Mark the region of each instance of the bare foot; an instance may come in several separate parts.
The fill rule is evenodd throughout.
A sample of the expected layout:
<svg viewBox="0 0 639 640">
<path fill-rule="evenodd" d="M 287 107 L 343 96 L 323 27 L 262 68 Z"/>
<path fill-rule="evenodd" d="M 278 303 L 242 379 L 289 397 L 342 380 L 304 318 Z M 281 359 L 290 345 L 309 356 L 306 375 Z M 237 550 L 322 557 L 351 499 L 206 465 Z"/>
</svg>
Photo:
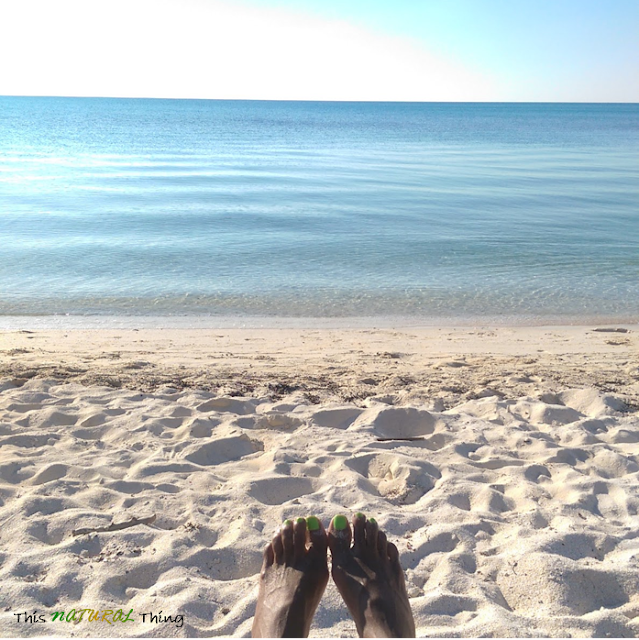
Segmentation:
<svg viewBox="0 0 639 640">
<path fill-rule="evenodd" d="M 415 637 L 415 625 L 406 590 L 403 571 L 399 561 L 398 551 L 394 544 L 388 542 L 384 533 L 380 531 L 374 518 L 367 521 L 363 514 L 357 513 L 353 519 L 353 533 L 345 516 L 336 516 L 329 526 L 328 541 L 332 557 L 332 576 L 355 622 L 360 637 Z"/>
<path fill-rule="evenodd" d="M 265 550 L 257 605 L 252 630 L 252 637 L 307 637 L 309 632 L 312 619 L 328 582 L 327 551 L 327 535 L 321 523 L 316 517 L 297 518 L 295 524 L 288 519 Z"/>
</svg>

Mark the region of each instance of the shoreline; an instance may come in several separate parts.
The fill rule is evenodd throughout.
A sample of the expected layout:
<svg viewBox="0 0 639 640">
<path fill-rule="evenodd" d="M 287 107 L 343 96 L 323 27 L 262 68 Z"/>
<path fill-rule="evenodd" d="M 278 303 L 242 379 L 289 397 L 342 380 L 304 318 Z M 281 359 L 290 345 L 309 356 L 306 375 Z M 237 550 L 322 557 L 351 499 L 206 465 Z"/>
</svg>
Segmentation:
<svg viewBox="0 0 639 640">
<path fill-rule="evenodd" d="M 487 328 L 564 327 L 609 326 L 630 328 L 639 326 L 639 317 L 634 315 L 613 316 L 592 314 L 588 315 L 508 316 L 364 316 L 333 317 L 235 316 L 171 315 L 150 316 L 122 315 L 0 315 L 0 331 L 37 330 L 103 330 L 126 329 L 175 329 L 179 330 L 196 329 L 347 329 L 378 329 L 439 328 L 467 328 L 478 327 Z"/>
</svg>

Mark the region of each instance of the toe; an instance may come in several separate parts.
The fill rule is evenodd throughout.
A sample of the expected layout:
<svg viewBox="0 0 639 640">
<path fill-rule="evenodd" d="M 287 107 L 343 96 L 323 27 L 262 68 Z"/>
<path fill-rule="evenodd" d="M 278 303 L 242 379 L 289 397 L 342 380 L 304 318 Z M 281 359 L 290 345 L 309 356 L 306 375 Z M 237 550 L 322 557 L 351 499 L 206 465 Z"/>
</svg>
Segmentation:
<svg viewBox="0 0 639 640">
<path fill-rule="evenodd" d="M 387 542 L 387 548 L 388 556 L 391 568 L 396 577 L 402 581 L 403 581 L 403 570 L 400 563 L 399 557 L 399 553 L 397 547 L 393 543 Z"/>
<path fill-rule="evenodd" d="M 307 529 L 306 520 L 303 518 L 298 518 L 294 524 L 293 533 L 293 543 L 294 547 L 293 556 L 295 562 L 303 558 L 306 552 L 306 545 Z"/>
<path fill-rule="evenodd" d="M 278 530 L 274 536 L 270 546 L 272 547 L 274 556 L 274 562 L 281 565 L 284 561 L 284 555 L 282 539 L 281 531 Z"/>
<path fill-rule="evenodd" d="M 264 570 L 273 565 L 275 558 L 274 550 L 273 548 L 273 544 L 269 543 L 266 547 L 263 554 L 263 570 Z"/>
<path fill-rule="evenodd" d="M 380 530 L 377 535 L 377 546 L 379 555 L 382 560 L 387 561 L 389 557 L 388 555 L 387 538 L 384 532 Z"/>
<path fill-rule="evenodd" d="M 281 534 L 283 549 L 283 557 L 285 565 L 291 564 L 293 560 L 294 550 L 294 533 L 293 522 L 290 520 L 286 520 L 283 524 L 281 530 Z"/>
<path fill-rule="evenodd" d="M 311 516 L 306 519 L 306 523 L 308 534 L 308 539 L 311 544 L 311 548 L 321 555 L 326 555 L 327 545 L 327 534 L 320 520 L 315 516 Z"/>
<path fill-rule="evenodd" d="M 353 545 L 355 553 L 361 552 L 365 549 L 366 541 L 366 516 L 360 512 L 353 517 L 353 535 L 354 543 Z"/>
<path fill-rule="evenodd" d="M 366 547 L 369 554 L 374 558 L 378 558 L 378 537 L 379 531 L 377 521 L 373 518 L 366 520 L 365 527 Z"/>
<path fill-rule="evenodd" d="M 350 550 L 352 535 L 351 528 L 346 517 L 342 515 L 337 515 L 332 520 L 329 526 L 327 539 L 329 548 L 334 559 L 339 557 Z"/>
</svg>

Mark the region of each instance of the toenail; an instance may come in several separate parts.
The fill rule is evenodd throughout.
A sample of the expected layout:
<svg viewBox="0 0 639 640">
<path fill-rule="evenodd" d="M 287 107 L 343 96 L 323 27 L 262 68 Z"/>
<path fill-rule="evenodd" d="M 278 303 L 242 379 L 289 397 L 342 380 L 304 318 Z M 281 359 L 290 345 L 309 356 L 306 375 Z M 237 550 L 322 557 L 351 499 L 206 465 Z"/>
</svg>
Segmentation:
<svg viewBox="0 0 639 640">
<path fill-rule="evenodd" d="M 361 512 L 357 512 L 355 515 L 355 516 L 357 519 L 361 519 L 365 518 L 365 515 Z"/>
<path fill-rule="evenodd" d="M 371 517 L 367 520 L 372 524 L 377 524 L 377 520 L 376 522 L 375 518 Z"/>
<path fill-rule="evenodd" d="M 314 516 L 311 516 L 306 518 L 307 526 L 308 530 L 311 531 L 316 531 L 320 529 L 320 523 L 318 518 Z"/>
<path fill-rule="evenodd" d="M 286 527 L 293 525 L 293 522 L 289 519 L 288 519 L 284 521 L 283 526 Z"/>
<path fill-rule="evenodd" d="M 298 517 L 296 521 L 297 524 L 300 525 L 305 522 L 305 518 L 301 517 Z"/>
<path fill-rule="evenodd" d="M 347 528 L 348 524 L 348 521 L 346 517 L 342 515 L 336 515 L 333 520 L 333 525 L 336 530 L 341 531 Z"/>
</svg>

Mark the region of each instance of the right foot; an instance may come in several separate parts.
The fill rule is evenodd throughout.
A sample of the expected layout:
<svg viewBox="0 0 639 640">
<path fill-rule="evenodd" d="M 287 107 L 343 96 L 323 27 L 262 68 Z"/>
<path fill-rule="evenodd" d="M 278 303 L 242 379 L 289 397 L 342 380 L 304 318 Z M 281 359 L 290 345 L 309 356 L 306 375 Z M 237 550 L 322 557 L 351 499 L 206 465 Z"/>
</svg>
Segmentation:
<svg viewBox="0 0 639 640">
<path fill-rule="evenodd" d="M 355 622 L 360 637 L 415 637 L 415 628 L 397 548 L 394 544 L 389 543 L 374 519 L 367 520 L 363 514 L 357 513 L 353 519 L 353 531 L 344 515 L 334 517 L 328 530 L 328 542 L 332 557 L 332 577 Z"/>
</svg>

